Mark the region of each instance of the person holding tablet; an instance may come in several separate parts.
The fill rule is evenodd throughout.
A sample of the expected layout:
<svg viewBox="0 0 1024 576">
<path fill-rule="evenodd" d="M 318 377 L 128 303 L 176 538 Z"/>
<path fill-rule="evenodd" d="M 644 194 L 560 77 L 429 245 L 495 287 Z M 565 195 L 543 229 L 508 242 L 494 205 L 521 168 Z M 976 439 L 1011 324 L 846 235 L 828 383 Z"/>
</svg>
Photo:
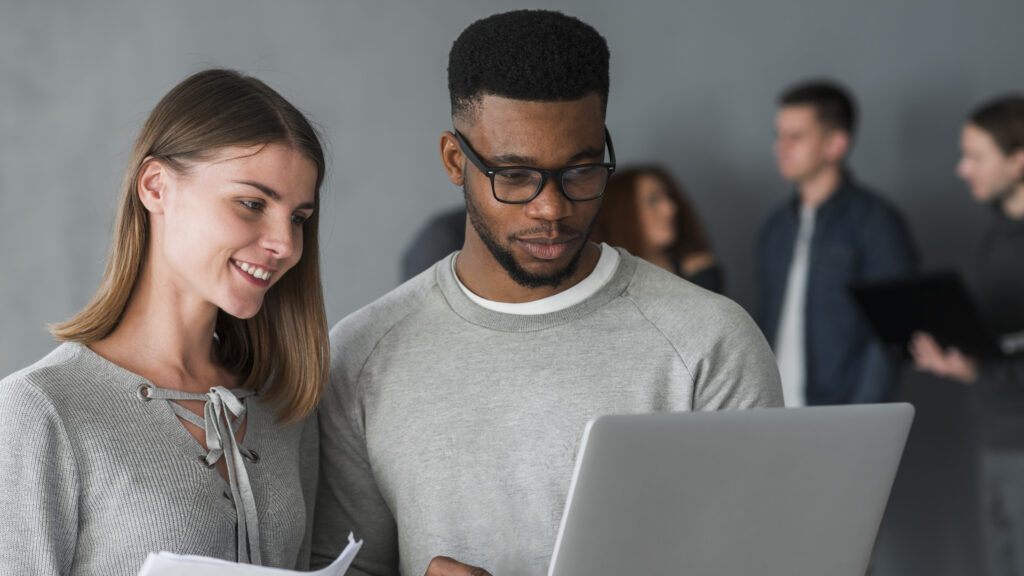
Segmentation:
<svg viewBox="0 0 1024 576">
<path fill-rule="evenodd" d="M 988 575 L 1024 574 L 1024 402 L 1024 358 L 982 362 L 953 348 L 943 349 L 930 334 L 919 333 L 910 342 L 910 351 L 919 370 L 975 386 L 978 407 L 981 537 Z M 992 220 L 977 251 L 974 274 L 982 311 L 991 329 L 1000 335 L 1024 331 L 1024 266 L 1020 257 L 1024 252 L 1024 95 L 1010 95 L 986 103 L 970 115 L 961 132 L 962 155 L 957 167 L 957 175 L 966 181 L 975 200 L 994 207 Z"/>
<path fill-rule="evenodd" d="M 112 245 L 103 280 L 93 299 L 80 313 L 51 329 L 61 345 L 41 360 L 0 382 L 0 574 L 129 576 L 136 574 L 149 552 L 162 550 L 286 568 L 306 567 L 316 470 L 316 423 L 311 418 L 326 380 L 329 346 L 319 272 L 317 240 L 319 193 L 326 165 L 316 130 L 298 110 L 263 82 L 228 70 L 206 70 L 176 85 L 152 111 L 134 146 L 123 183 Z"/>
</svg>

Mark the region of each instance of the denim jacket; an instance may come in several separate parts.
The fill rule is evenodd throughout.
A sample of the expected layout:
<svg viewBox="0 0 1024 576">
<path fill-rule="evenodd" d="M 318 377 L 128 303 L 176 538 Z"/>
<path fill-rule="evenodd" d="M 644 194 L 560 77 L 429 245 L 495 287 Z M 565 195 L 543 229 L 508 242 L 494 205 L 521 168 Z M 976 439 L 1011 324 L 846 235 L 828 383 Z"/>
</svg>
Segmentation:
<svg viewBox="0 0 1024 576">
<path fill-rule="evenodd" d="M 880 402 L 890 400 L 894 394 L 897 380 L 895 367 L 848 292 L 849 285 L 911 274 L 916 267 L 917 256 L 905 222 L 897 209 L 846 175 L 838 188 L 816 211 L 814 232 L 811 242 L 807 283 L 805 319 L 806 397 L 810 405 Z M 759 323 L 766 337 L 774 346 L 799 224 L 799 198 L 795 196 L 770 216 L 761 232 L 758 245 Z"/>
</svg>

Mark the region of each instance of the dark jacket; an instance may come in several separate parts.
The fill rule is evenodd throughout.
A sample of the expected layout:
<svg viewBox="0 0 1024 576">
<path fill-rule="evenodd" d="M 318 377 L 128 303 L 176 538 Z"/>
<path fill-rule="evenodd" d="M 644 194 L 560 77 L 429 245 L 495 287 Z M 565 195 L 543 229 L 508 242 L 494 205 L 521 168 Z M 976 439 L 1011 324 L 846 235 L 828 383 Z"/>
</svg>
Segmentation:
<svg viewBox="0 0 1024 576">
<path fill-rule="evenodd" d="M 892 399 L 896 384 L 895 367 L 879 341 L 875 338 L 848 291 L 849 285 L 910 274 L 916 266 L 916 253 L 903 218 L 894 207 L 847 176 L 827 201 L 818 208 L 810 250 L 805 312 L 806 370 L 806 399 L 811 405 L 878 402 Z M 761 231 L 758 249 L 758 269 L 760 297 L 759 322 L 766 337 L 774 346 L 799 222 L 799 197 L 795 196 L 772 214 Z"/>
</svg>

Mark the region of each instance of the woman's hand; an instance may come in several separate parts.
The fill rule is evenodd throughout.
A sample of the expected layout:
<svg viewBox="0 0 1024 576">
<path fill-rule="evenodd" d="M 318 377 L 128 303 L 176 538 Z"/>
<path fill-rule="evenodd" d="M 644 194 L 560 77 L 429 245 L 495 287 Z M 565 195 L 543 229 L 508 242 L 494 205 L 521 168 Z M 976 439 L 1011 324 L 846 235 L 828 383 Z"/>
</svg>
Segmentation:
<svg viewBox="0 0 1024 576">
<path fill-rule="evenodd" d="M 978 379 L 977 364 L 974 358 L 963 354 L 955 348 L 943 349 L 931 334 L 918 332 L 913 337 L 908 347 L 910 352 L 914 359 L 916 369 L 920 371 L 926 371 L 938 376 L 955 380 L 967 384 L 974 384 Z"/>
</svg>

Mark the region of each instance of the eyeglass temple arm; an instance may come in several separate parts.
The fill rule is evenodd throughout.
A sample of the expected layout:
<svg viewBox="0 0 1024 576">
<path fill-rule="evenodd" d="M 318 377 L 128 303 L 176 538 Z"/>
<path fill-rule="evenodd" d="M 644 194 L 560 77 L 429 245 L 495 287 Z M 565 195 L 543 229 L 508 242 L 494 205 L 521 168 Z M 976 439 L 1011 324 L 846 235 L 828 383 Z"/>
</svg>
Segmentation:
<svg viewBox="0 0 1024 576">
<path fill-rule="evenodd" d="M 611 164 L 615 165 L 616 163 L 614 148 L 610 134 L 610 133 L 607 127 L 605 127 L 605 134 L 609 155 L 609 159 Z M 614 165 L 611 170 L 614 171 Z"/>
</svg>

